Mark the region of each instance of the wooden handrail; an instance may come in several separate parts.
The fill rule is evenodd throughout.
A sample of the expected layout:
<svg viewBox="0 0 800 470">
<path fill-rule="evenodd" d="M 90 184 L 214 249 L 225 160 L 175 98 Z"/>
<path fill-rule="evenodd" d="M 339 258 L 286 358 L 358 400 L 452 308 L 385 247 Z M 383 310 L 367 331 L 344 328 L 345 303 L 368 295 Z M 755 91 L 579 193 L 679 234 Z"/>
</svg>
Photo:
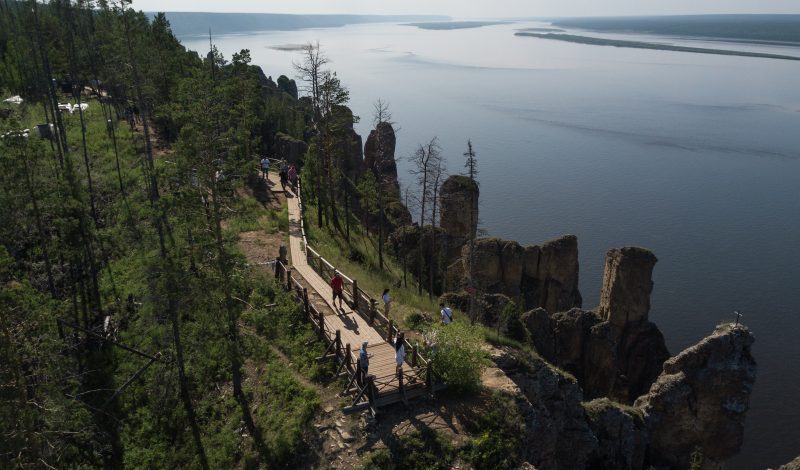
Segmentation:
<svg viewBox="0 0 800 470">
<path fill-rule="evenodd" d="M 309 245 L 306 237 L 304 221 L 304 207 L 301 195 L 302 191 L 300 179 L 298 180 L 296 197 L 300 211 L 300 225 L 304 252 L 306 256 L 308 265 L 326 279 L 325 267 L 332 271 L 338 271 L 344 280 L 344 291 L 352 304 L 357 305 L 354 311 L 377 328 L 381 327 L 385 329 L 390 326 L 390 321 L 380 310 L 371 308 L 378 302 L 373 297 L 359 286 L 353 288 L 354 280 L 342 272 Z M 422 356 L 421 351 L 417 351 L 417 362 L 427 365 L 428 361 Z M 392 326 L 389 334 L 394 338 L 399 330 Z M 405 339 L 405 344 L 409 350 L 414 347 Z M 363 302 L 358 296 L 363 296 Z M 361 310 L 362 305 L 366 312 Z M 370 321 L 371 317 L 375 321 Z"/>
</svg>

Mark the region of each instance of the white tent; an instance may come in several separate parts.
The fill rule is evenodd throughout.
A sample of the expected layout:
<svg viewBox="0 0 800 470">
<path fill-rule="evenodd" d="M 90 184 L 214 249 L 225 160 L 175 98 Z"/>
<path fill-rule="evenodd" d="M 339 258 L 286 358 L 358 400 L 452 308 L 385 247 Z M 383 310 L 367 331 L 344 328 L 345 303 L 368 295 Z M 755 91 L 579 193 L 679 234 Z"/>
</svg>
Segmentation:
<svg viewBox="0 0 800 470">
<path fill-rule="evenodd" d="M 16 95 L 11 97 L 4 100 L 2 101 L 4 102 L 16 104 L 20 104 L 24 101 L 23 100 L 19 95 Z"/>
</svg>

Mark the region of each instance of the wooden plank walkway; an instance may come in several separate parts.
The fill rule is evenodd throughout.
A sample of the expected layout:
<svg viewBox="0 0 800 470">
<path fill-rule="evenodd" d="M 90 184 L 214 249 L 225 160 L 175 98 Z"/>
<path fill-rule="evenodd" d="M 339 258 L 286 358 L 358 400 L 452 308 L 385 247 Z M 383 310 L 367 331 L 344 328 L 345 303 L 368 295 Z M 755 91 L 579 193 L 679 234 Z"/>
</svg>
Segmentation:
<svg viewBox="0 0 800 470">
<path fill-rule="evenodd" d="M 393 338 L 397 331 L 387 319 L 374 312 L 374 300 L 371 318 L 364 314 L 364 309 L 369 310 L 369 300 L 364 299 L 365 295 L 352 280 L 346 277 L 346 297 L 351 301 L 343 303 L 343 309 L 334 306 L 332 289 L 328 279 L 324 279 L 310 264 L 301 221 L 301 200 L 288 188 L 285 192 L 288 207 L 289 225 L 289 249 L 292 278 L 301 277 L 310 297 L 315 292 L 318 296 L 315 309 L 323 318 L 328 345 L 335 341 L 335 334 L 339 331 L 340 346 L 345 351 L 350 350 L 350 358 L 346 362 L 347 369 L 354 373 L 360 347 L 364 341 L 368 341 L 368 351 L 371 356 L 370 360 L 369 375 L 374 377 L 374 399 L 379 402 L 373 406 L 382 406 L 424 394 L 426 385 L 425 372 L 418 362 L 424 362 L 406 341 L 406 363 L 403 368 L 402 385 L 396 370 L 395 353 L 394 347 L 376 327 L 376 315 L 383 319 L 386 335 Z M 278 175 L 271 171 L 269 185 L 273 192 L 282 192 Z M 325 273 L 326 261 L 317 255 L 318 270 Z M 360 307 L 353 310 L 354 304 Z M 333 268 L 328 263 L 331 273 Z"/>
</svg>

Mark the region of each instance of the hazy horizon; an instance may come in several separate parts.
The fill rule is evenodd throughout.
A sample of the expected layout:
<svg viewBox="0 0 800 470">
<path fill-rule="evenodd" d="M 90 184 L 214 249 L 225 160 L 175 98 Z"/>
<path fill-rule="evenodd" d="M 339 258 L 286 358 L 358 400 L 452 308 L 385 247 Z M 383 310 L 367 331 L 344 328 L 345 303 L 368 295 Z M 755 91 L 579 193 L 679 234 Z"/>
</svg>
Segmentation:
<svg viewBox="0 0 800 470">
<path fill-rule="evenodd" d="M 167 9 L 164 0 L 133 0 L 133 8 L 147 11 L 221 13 L 322 14 L 405 15 L 444 15 L 459 18 L 481 18 L 490 19 L 503 18 L 611 16 L 643 16 L 721 14 L 800 14 L 800 3 L 795 0 L 775 0 L 754 2 L 750 0 L 721 0 L 711 3 L 699 4 L 692 0 L 679 0 L 658 3 L 624 0 L 609 0 L 600 4 L 594 0 L 572 0 L 567 2 L 552 0 L 501 0 L 490 5 L 480 4 L 464 4 L 457 0 L 409 0 L 400 4 L 389 4 L 358 0 L 340 0 L 336 2 L 321 0 L 310 0 L 292 3 L 269 1 L 264 1 L 257 4 L 246 0 L 231 0 L 224 2 L 213 0 L 171 0 Z"/>
</svg>

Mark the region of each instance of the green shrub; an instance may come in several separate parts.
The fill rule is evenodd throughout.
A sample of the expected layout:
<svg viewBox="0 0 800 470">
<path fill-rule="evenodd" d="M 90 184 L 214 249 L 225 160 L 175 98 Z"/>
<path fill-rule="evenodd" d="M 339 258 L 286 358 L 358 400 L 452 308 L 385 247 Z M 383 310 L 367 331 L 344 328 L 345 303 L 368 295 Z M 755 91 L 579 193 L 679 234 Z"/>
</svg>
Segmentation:
<svg viewBox="0 0 800 470">
<path fill-rule="evenodd" d="M 454 451 L 450 443 L 440 433 L 430 428 L 424 427 L 416 431 L 402 436 L 390 444 L 392 459 L 397 470 L 433 470 L 438 469 L 445 470 L 451 468 Z"/>
<path fill-rule="evenodd" d="M 420 312 L 414 312 L 407 316 L 405 320 L 406 327 L 408 330 L 421 331 L 423 326 L 428 326 L 432 323 L 429 317 Z"/>
<path fill-rule="evenodd" d="M 394 470 L 396 469 L 391 452 L 387 449 L 380 449 L 366 455 L 362 461 L 362 470 Z"/>
<path fill-rule="evenodd" d="M 434 372 L 456 393 L 469 393 L 477 391 L 480 387 L 482 372 L 487 363 L 487 357 L 480 347 L 483 343 L 483 336 L 481 330 L 464 322 L 455 322 L 445 326 L 437 326 L 434 330 L 436 341 L 435 350 L 432 354 Z"/>
<path fill-rule="evenodd" d="M 514 398 L 508 395 L 500 393 L 495 393 L 486 409 L 476 412 L 472 418 L 464 421 L 466 428 L 472 433 L 478 435 L 464 448 L 464 458 L 477 469 L 486 468 L 499 469 L 514 468 L 519 460 L 522 441 L 525 431 L 525 424 Z"/>
</svg>

